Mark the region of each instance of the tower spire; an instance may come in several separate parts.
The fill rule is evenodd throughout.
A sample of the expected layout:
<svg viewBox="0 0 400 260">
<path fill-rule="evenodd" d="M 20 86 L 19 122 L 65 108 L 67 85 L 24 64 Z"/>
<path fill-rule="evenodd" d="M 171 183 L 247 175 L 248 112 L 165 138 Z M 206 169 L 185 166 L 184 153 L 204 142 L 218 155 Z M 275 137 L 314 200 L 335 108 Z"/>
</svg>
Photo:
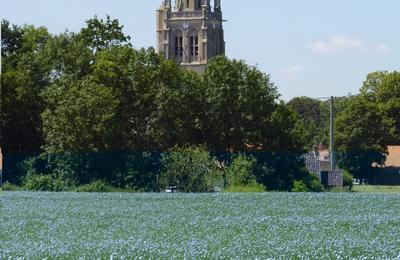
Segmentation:
<svg viewBox="0 0 400 260">
<path fill-rule="evenodd" d="M 175 9 L 181 11 L 184 9 L 184 4 L 183 0 L 175 0 Z"/>
<path fill-rule="evenodd" d="M 221 10 L 221 0 L 214 0 L 214 10 Z"/>
<path fill-rule="evenodd" d="M 162 0 L 164 8 L 157 10 L 157 51 L 163 54 L 166 59 L 174 60 L 182 66 L 188 69 L 199 72 L 204 72 L 209 60 L 214 57 L 225 53 L 225 47 L 222 12 L 221 9 L 221 0 L 213 0 L 213 4 L 210 0 Z"/>
<path fill-rule="evenodd" d="M 209 7 L 210 7 L 210 0 L 202 0 L 203 4 L 202 2 L 202 6 Z"/>
<path fill-rule="evenodd" d="M 175 10 L 180 11 L 186 11 L 184 10 L 193 11 L 199 11 L 205 6 L 203 5 L 209 6 L 210 4 L 210 0 L 175 0 Z"/>
</svg>

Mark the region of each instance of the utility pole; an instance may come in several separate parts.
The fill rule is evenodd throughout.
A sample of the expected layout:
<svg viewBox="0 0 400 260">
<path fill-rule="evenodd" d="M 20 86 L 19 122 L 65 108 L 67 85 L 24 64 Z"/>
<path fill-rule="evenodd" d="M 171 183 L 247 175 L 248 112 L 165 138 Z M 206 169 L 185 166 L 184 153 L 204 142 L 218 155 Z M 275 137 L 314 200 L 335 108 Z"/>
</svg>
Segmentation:
<svg viewBox="0 0 400 260">
<path fill-rule="evenodd" d="M 332 95 L 330 102 L 330 146 L 331 164 L 331 170 L 333 173 L 336 169 L 336 161 L 335 154 L 334 139 L 335 141 L 334 134 L 334 118 L 335 120 L 334 111 L 334 98 Z"/>
</svg>

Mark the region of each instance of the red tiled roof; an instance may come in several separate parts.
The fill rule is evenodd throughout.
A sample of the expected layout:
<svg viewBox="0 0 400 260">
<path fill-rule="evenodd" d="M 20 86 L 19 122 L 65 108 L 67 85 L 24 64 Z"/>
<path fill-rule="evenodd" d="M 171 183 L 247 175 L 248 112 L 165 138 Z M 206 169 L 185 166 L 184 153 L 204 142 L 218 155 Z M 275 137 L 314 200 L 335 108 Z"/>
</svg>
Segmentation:
<svg viewBox="0 0 400 260">
<path fill-rule="evenodd" d="M 385 163 L 385 167 L 400 167 L 400 146 L 388 146 L 388 156 Z"/>
</svg>

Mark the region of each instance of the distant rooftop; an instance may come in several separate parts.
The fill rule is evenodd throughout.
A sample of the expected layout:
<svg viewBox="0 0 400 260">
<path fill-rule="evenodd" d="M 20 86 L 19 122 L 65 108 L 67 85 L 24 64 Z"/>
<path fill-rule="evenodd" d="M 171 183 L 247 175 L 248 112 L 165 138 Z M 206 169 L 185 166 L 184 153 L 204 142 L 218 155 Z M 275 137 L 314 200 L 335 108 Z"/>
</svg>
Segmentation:
<svg viewBox="0 0 400 260">
<path fill-rule="evenodd" d="M 388 150 L 389 153 L 386 161 L 385 164 L 386 167 L 400 167 L 400 146 L 390 146 L 389 145 Z"/>
</svg>

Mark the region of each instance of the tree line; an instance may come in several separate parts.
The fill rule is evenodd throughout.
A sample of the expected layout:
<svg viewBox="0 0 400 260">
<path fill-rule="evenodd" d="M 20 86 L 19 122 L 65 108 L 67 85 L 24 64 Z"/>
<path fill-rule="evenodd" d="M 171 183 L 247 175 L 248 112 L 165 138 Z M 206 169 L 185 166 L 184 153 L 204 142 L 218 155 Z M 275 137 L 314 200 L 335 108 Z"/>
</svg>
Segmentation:
<svg viewBox="0 0 400 260">
<path fill-rule="evenodd" d="M 232 60 L 222 56 L 214 58 L 202 75 L 185 70 L 172 61 L 165 60 L 151 48 L 138 50 L 132 47 L 129 36 L 123 34 L 123 27 L 118 21 L 107 16 L 105 20 L 95 17 L 86 21 L 86 26 L 76 33 L 68 32 L 52 36 L 44 27 L 11 25 L 6 19 L 1 22 L 2 34 L 1 113 L 1 145 L 4 156 L 3 179 L 13 184 L 60 190 L 87 185 L 100 181 L 114 187 L 145 191 L 158 191 L 173 183 L 186 191 L 209 191 L 219 180 L 225 186 L 245 186 L 250 189 L 292 190 L 295 184 L 306 189 L 319 190 L 315 177 L 306 171 L 302 155 L 317 141 L 326 142 L 326 111 L 322 102 L 305 98 L 295 99 L 288 103 L 281 101 L 276 87 L 268 75 L 240 60 Z M 359 96 L 343 98 L 337 105 L 341 113 L 337 120 L 338 145 L 342 151 L 366 151 L 374 153 L 373 160 L 377 162 L 385 156 L 385 145 L 399 140 L 398 101 L 392 93 L 385 93 L 386 89 L 399 93 L 397 73 L 383 73 L 370 74 Z M 352 156 L 342 156 L 340 162 L 355 175 L 362 165 Z M 364 131 L 367 126 L 375 130 Z"/>
<path fill-rule="evenodd" d="M 335 122 L 335 144 L 338 154 L 338 162 L 340 167 L 348 171 L 357 178 L 374 181 L 374 166 L 384 166 L 388 153 L 388 145 L 400 145 L 400 72 L 378 71 L 368 74 L 360 89 L 360 93 L 356 95 L 351 95 L 344 97 L 336 98 L 334 107 L 336 115 Z M 306 130 L 306 137 L 307 149 L 310 150 L 317 144 L 321 144 L 328 148 L 329 139 L 329 101 L 322 101 L 307 97 L 298 97 L 291 100 L 288 104 L 291 108 L 295 110 L 301 123 Z"/>
</svg>

